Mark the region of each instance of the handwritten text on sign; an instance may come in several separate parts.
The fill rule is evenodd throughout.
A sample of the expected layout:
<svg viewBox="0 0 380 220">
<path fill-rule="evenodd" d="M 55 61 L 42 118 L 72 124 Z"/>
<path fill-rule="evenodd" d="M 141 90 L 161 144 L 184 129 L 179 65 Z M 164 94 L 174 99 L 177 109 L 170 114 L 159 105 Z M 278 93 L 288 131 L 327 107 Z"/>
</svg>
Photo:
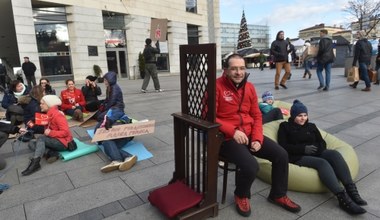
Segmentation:
<svg viewBox="0 0 380 220">
<path fill-rule="evenodd" d="M 108 140 L 117 139 L 125 137 L 137 136 L 152 133 L 154 133 L 155 126 L 155 122 L 153 119 L 152 121 L 144 122 L 140 122 L 129 124 L 118 125 L 114 126 L 108 130 L 104 128 L 99 128 L 97 129 L 91 142 L 94 142 Z"/>
</svg>

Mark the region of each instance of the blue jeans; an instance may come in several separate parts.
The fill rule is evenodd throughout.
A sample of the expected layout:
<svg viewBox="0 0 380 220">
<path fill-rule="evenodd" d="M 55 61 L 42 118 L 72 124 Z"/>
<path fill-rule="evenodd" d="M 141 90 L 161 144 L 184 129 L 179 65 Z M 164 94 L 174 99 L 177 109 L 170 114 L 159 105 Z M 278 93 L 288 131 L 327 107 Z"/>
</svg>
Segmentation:
<svg viewBox="0 0 380 220">
<path fill-rule="evenodd" d="M 366 63 L 359 63 L 359 69 L 360 77 L 363 81 L 364 80 L 366 87 L 371 87 L 370 78 L 369 80 L 368 71 L 368 64 Z"/>
<path fill-rule="evenodd" d="M 310 67 L 311 63 L 309 59 L 305 59 L 304 64 L 305 73 L 310 73 Z"/>
<path fill-rule="evenodd" d="M 125 160 L 125 158 L 129 157 L 133 156 L 132 155 L 120 149 L 124 146 L 132 139 L 130 138 L 119 138 L 121 139 L 109 140 L 103 141 L 102 144 L 104 147 L 105 154 L 112 160 L 110 161 L 119 161 L 121 162 Z"/>
<path fill-rule="evenodd" d="M 112 122 L 113 123 L 120 119 L 125 114 L 123 109 L 117 108 L 111 108 L 107 111 L 105 111 L 99 114 L 97 114 L 97 120 L 98 122 L 102 122 L 104 120 L 104 116 L 107 115 L 107 116 Z"/>
<path fill-rule="evenodd" d="M 320 86 L 324 86 L 328 88 L 330 87 L 331 73 L 331 69 L 332 63 L 328 63 L 322 64 L 318 62 L 317 67 L 317 75 L 319 80 Z M 323 69 L 325 69 L 326 78 L 326 82 L 324 84 L 324 79 L 322 73 Z"/>
</svg>

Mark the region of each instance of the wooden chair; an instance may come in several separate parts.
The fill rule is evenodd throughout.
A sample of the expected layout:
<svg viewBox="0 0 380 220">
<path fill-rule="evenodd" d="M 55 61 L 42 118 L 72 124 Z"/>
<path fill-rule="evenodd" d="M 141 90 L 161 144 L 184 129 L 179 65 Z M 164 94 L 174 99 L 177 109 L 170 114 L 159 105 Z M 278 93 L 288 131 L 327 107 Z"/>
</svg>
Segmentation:
<svg viewBox="0 0 380 220">
<path fill-rule="evenodd" d="M 198 205 L 179 214 L 176 219 L 198 219 L 217 216 L 218 212 L 217 193 L 217 179 L 218 159 L 219 149 L 222 141 L 218 129 L 219 125 L 215 123 L 215 119 L 216 115 L 215 110 L 216 72 L 216 44 L 201 44 L 199 45 L 180 45 L 181 103 L 181 112 L 172 114 L 174 121 L 175 169 L 171 182 L 178 180 L 182 180 L 193 190 L 202 194 L 204 198 Z"/>
<path fill-rule="evenodd" d="M 223 183 L 222 194 L 222 198 L 221 203 L 224 204 L 225 204 L 226 196 L 227 186 L 228 176 L 228 172 L 231 171 L 235 172 L 235 184 L 237 179 L 236 172 L 238 171 L 238 167 L 234 164 L 233 165 L 235 166 L 231 167 L 228 165 L 231 165 L 231 161 L 230 163 L 228 160 L 221 156 L 219 156 L 219 161 L 222 162 L 223 162 L 223 166 L 219 164 L 219 167 L 223 169 Z"/>
</svg>

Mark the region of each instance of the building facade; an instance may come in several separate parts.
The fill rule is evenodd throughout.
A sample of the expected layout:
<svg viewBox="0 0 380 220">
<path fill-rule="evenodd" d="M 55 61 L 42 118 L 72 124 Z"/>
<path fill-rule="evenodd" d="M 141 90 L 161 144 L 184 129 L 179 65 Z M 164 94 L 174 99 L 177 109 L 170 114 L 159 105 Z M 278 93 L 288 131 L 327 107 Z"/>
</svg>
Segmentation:
<svg viewBox="0 0 380 220">
<path fill-rule="evenodd" d="M 180 70 L 179 63 L 179 45 L 186 44 L 217 43 L 218 58 L 220 55 L 220 32 L 219 1 L 205 0 L 158 0 L 153 2 L 148 0 L 83 0 L 79 1 L 65 0 L 5 0 L 0 2 L 0 13 L 2 17 L 0 24 L 1 30 L 10 30 L 0 37 L 0 57 L 9 71 L 14 67 L 20 67 L 24 56 L 28 56 L 37 67 L 36 77 L 44 76 L 52 80 L 70 78 L 84 80 L 85 76 L 93 73 L 93 65 L 98 65 L 104 73 L 108 71 L 115 71 L 121 77 L 132 79 L 139 78 L 138 61 L 138 54 L 143 51 L 145 44 L 145 39 L 153 36 L 160 40 L 161 53 L 157 58 L 157 66 L 160 73 L 169 74 L 178 74 Z M 152 23 L 159 21 L 158 25 L 153 28 Z M 222 67 L 219 60 L 218 68 Z"/>
<path fill-rule="evenodd" d="M 220 27 L 221 35 L 221 54 L 225 54 L 236 51 L 237 46 L 240 27 L 240 24 L 226 23 L 221 23 Z M 252 47 L 259 50 L 263 49 L 267 49 L 269 47 L 270 31 L 269 26 L 263 25 L 248 25 L 247 26 L 249 34 L 251 39 Z"/>
<path fill-rule="evenodd" d="M 345 30 L 342 26 L 338 27 L 334 26 L 326 26 L 324 23 L 316 25 L 315 26 L 300 30 L 299 33 L 299 38 L 306 40 L 309 40 L 315 38 L 319 38 L 320 36 L 320 32 L 322 29 L 326 29 L 328 31 L 328 35 L 333 37 L 334 33 L 339 32 L 345 31 Z"/>
</svg>

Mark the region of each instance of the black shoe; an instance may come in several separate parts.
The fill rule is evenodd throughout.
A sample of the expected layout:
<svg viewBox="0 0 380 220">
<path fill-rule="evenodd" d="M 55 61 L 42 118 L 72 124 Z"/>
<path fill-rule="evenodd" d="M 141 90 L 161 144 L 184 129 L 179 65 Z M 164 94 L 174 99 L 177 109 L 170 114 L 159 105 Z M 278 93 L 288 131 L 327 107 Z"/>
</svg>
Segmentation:
<svg viewBox="0 0 380 220">
<path fill-rule="evenodd" d="M 308 75 L 309 75 L 309 79 L 311 79 L 312 74 L 309 72 Z"/>
<path fill-rule="evenodd" d="M 31 161 L 29 165 L 26 170 L 22 171 L 22 175 L 25 176 L 29 175 L 39 170 L 41 167 L 39 161 L 40 163 L 40 157 L 36 158 L 31 159 Z"/>
<path fill-rule="evenodd" d="M 356 89 L 356 88 L 358 84 L 358 82 L 353 82 L 355 83 L 348 85 L 351 87 L 355 89 Z"/>
<path fill-rule="evenodd" d="M 367 202 L 361 198 L 361 197 L 358 192 L 356 185 L 353 183 L 351 184 L 349 184 L 345 185 L 345 186 L 347 193 L 354 202 L 359 205 L 367 205 Z"/>
<path fill-rule="evenodd" d="M 324 86 L 320 86 L 316 89 L 319 90 L 320 90 L 324 88 Z"/>
<path fill-rule="evenodd" d="M 275 86 L 275 90 L 279 90 L 279 86 Z"/>
<path fill-rule="evenodd" d="M 285 89 L 287 89 L 287 86 L 282 84 L 280 84 L 281 87 Z"/>
<path fill-rule="evenodd" d="M 305 72 L 303 76 L 303 78 L 306 78 L 307 72 Z"/>
<path fill-rule="evenodd" d="M 337 194 L 336 194 L 339 204 L 340 208 L 352 215 L 355 215 L 362 214 L 366 213 L 366 210 L 359 206 L 354 202 L 352 200 L 347 193 L 343 190 L 343 191 Z"/>
<path fill-rule="evenodd" d="M 49 150 L 46 155 L 46 159 L 47 163 L 52 163 L 58 160 L 59 158 L 59 153 L 58 151 L 50 150 Z"/>
<path fill-rule="evenodd" d="M 291 73 L 290 73 L 287 80 L 290 80 L 292 75 Z"/>
<path fill-rule="evenodd" d="M 378 79 L 374 84 L 375 85 L 379 85 L 380 83 Z"/>
<path fill-rule="evenodd" d="M 327 87 L 323 88 L 323 91 L 328 91 L 329 89 L 330 88 Z"/>
</svg>

